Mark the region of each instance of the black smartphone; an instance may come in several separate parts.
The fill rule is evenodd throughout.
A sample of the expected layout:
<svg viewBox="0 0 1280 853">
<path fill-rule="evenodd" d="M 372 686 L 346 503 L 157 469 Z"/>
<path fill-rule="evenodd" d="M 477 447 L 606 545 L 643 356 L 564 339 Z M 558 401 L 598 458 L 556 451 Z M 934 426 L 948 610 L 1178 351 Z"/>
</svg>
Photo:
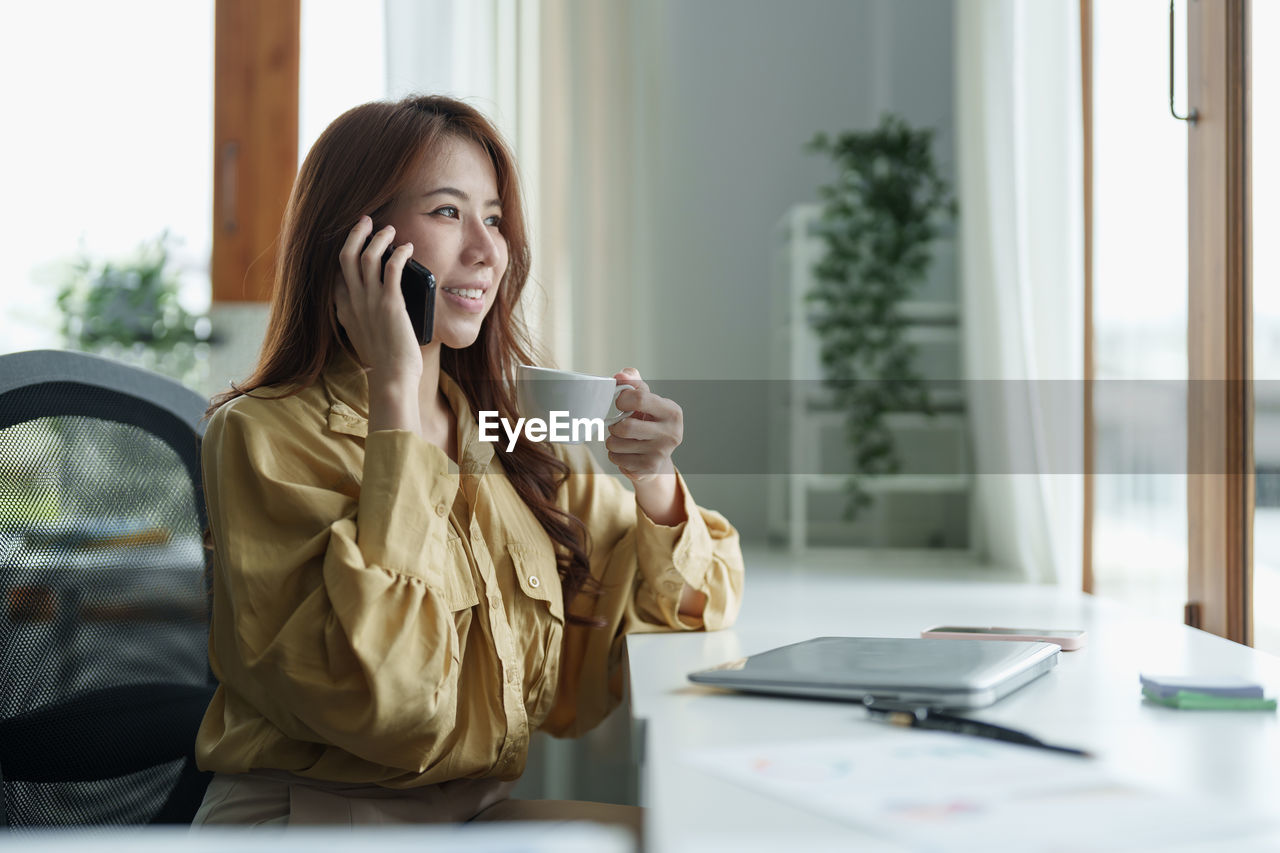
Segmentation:
<svg viewBox="0 0 1280 853">
<path fill-rule="evenodd" d="M 401 279 L 401 289 L 414 332 L 420 345 L 424 345 L 432 341 L 434 327 L 434 309 L 436 290 L 436 280 L 431 271 L 411 257 L 405 263 Z M 382 262 L 384 276 L 386 264 L 394 250 L 394 246 L 384 254 Z"/>
</svg>

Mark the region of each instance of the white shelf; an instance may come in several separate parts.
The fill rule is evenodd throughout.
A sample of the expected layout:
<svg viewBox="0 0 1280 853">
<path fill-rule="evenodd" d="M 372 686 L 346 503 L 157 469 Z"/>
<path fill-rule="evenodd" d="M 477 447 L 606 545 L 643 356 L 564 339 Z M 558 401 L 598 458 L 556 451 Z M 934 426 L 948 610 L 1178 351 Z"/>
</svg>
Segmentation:
<svg viewBox="0 0 1280 853">
<path fill-rule="evenodd" d="M 829 518 L 833 503 L 847 489 L 848 473 L 825 473 L 847 465 L 836 458 L 847 455 L 840 436 L 846 414 L 832 405 L 831 391 L 824 386 L 819 344 L 813 325 L 815 306 L 805 298 L 815 285 L 811 269 L 826 253 L 819 227 L 820 204 L 793 206 L 778 224 L 772 268 L 775 276 L 771 323 L 771 378 L 781 381 L 772 396 L 770 420 L 777 438 L 770 452 L 778 470 L 793 473 L 772 479 L 769 500 L 771 530 L 787 539 L 793 551 L 809 550 L 814 540 L 842 540 L 876 547 L 889 543 L 932 548 L 935 539 L 966 549 L 972 539 L 968 505 L 973 482 L 968 472 L 966 403 L 959 370 L 961 354 L 960 309 L 956 296 L 954 235 L 944 236 L 935 246 L 933 274 L 898 309 L 907 324 L 903 338 L 914 346 L 933 414 L 911 411 L 889 413 L 885 421 L 890 431 L 904 435 L 918 454 L 905 461 L 907 469 L 932 472 L 861 478 L 861 486 L 872 497 L 873 506 L 853 524 Z"/>
<path fill-rule="evenodd" d="M 943 411 L 932 415 L 921 412 L 894 412 L 885 414 L 885 422 L 891 430 L 921 430 L 925 429 L 948 430 L 961 430 L 967 428 L 967 419 L 963 414 Z M 844 412 L 829 408 L 811 409 L 807 416 L 807 421 L 815 428 L 839 428 L 844 425 L 846 416 Z"/>
<path fill-rule="evenodd" d="M 962 389 L 957 382 L 957 385 L 935 386 L 927 386 L 929 400 L 936 413 L 935 417 L 940 417 L 945 414 L 954 413 L 963 408 L 965 401 Z M 813 380 L 814 387 L 809 389 L 802 404 L 811 415 L 842 414 L 833 404 L 830 399 L 830 391 Z M 925 417 L 924 413 L 911 413 L 903 412 L 902 414 L 917 414 Z"/>
<path fill-rule="evenodd" d="M 913 336 L 918 337 L 928 337 L 926 330 L 934 327 L 953 328 L 959 324 L 959 309 L 956 304 L 930 301 L 901 302 L 898 307 L 899 313 L 903 320 L 917 325 L 907 329 L 908 340 L 913 340 Z M 808 323 L 813 323 L 820 315 L 810 307 L 805 316 Z M 951 335 L 944 339 L 958 341 L 958 335 Z"/>
<path fill-rule="evenodd" d="M 966 474 L 944 475 L 901 474 L 863 477 L 859 480 L 861 486 L 868 494 L 909 493 L 966 493 L 971 485 L 971 477 Z M 849 477 L 843 474 L 800 474 L 804 484 L 810 491 L 828 493 L 844 491 Z"/>
</svg>

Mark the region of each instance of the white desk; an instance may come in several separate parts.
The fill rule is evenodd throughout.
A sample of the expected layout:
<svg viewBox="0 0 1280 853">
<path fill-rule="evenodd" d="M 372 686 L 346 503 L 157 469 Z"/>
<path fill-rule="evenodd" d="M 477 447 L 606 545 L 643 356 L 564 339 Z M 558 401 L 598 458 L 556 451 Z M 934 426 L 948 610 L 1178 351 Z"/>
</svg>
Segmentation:
<svg viewBox="0 0 1280 853">
<path fill-rule="evenodd" d="M 1172 622 L 1154 622 L 1114 603 L 1072 591 L 1017 583 L 970 568 L 914 570 L 907 565 L 886 570 L 800 558 L 776 552 L 749 552 L 745 607 L 734 629 L 709 634 L 636 636 L 628 639 L 632 715 L 643 735 L 639 741 L 643 804 L 649 808 L 649 850 L 662 851 L 722 849 L 753 850 L 902 849 L 848 824 L 755 792 L 689 765 L 683 756 L 702 748 L 850 736 L 866 738 L 889 729 L 852 704 L 737 695 L 691 684 L 686 673 L 788 643 L 824 635 L 915 636 L 930 624 L 961 624 L 1085 628 L 1089 644 L 1084 650 L 1061 654 L 1057 668 L 973 717 L 1025 730 L 1048 742 L 1091 749 L 1104 770 L 1124 780 L 1213 803 L 1238 802 L 1258 813 L 1280 819 L 1280 722 L 1274 712 L 1181 712 L 1142 701 L 1138 674 L 1226 673 L 1252 677 L 1267 686 L 1267 695 L 1280 695 L 1280 659 Z M 1280 849 L 1280 837 L 1268 833 L 1258 849 Z"/>
<path fill-rule="evenodd" d="M 630 833 L 618 827 L 584 823 L 536 822 L 488 823 L 460 825 L 366 826 L 356 832 L 316 827 L 293 827 L 284 832 L 276 828 L 207 826 L 194 834 L 184 827 L 152 826 L 28 829 L 10 841 L 0 829 L 0 838 L 22 853 L 183 853 L 364 853 L 371 851 L 378 853 L 611 853 L 632 853 L 635 847 Z"/>
</svg>

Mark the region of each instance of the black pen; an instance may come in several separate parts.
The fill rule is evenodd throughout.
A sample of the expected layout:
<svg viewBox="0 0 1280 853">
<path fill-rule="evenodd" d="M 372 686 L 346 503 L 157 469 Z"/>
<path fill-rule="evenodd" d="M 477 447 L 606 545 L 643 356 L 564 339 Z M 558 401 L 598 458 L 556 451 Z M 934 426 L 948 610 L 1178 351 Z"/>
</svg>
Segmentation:
<svg viewBox="0 0 1280 853">
<path fill-rule="evenodd" d="M 1083 757 L 1093 757 L 1088 751 L 1076 748 L 1048 744 L 1026 733 L 993 724 L 939 712 L 923 707 L 884 706 L 875 704 L 873 700 L 863 700 L 871 717 L 894 725 L 931 730 L 943 731 L 991 739 Z"/>
</svg>

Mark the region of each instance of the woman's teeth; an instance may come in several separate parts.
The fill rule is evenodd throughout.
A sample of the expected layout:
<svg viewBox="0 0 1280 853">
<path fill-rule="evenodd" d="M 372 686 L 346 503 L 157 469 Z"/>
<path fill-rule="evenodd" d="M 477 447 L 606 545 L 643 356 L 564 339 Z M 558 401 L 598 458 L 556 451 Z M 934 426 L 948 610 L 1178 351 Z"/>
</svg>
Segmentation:
<svg viewBox="0 0 1280 853">
<path fill-rule="evenodd" d="M 445 291 L 463 298 L 479 300 L 483 296 L 484 290 L 477 288 L 466 288 L 462 289 L 456 288 L 444 288 Z"/>
</svg>

